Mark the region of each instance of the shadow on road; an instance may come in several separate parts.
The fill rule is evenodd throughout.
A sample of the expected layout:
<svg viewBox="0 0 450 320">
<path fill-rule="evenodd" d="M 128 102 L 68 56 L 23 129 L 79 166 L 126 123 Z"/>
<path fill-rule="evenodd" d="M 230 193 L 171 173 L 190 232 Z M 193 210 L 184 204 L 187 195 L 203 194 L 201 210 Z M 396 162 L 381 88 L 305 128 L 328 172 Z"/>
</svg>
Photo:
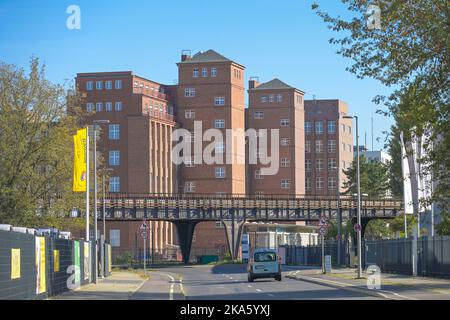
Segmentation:
<svg viewBox="0 0 450 320">
<path fill-rule="evenodd" d="M 246 266 L 248 265 L 244 264 L 226 264 L 222 265 L 216 265 L 212 267 L 211 272 L 214 274 L 234 274 L 247 273 Z"/>
</svg>

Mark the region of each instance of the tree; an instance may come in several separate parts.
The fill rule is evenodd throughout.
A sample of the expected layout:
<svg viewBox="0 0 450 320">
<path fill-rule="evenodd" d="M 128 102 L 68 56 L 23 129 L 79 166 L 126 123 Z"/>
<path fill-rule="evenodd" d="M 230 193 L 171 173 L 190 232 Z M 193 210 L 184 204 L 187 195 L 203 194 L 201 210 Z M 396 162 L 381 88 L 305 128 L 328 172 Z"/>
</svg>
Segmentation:
<svg viewBox="0 0 450 320">
<path fill-rule="evenodd" d="M 369 4 L 367 0 L 341 0 L 351 14 L 351 18 L 332 17 L 329 13 L 322 11 L 316 3 L 311 6 L 331 29 L 344 35 L 340 39 L 332 38 L 329 42 L 340 46 L 338 53 L 354 62 L 347 70 L 353 73 L 359 78 L 369 77 L 377 80 L 387 86 L 397 88 L 389 97 L 376 96 L 374 102 L 387 106 L 388 111 L 379 110 L 379 112 L 395 118 L 397 127 L 408 135 L 412 131 L 417 137 L 428 131 L 430 135 L 425 146 L 427 154 L 421 161 L 432 172 L 434 180 L 439 182 L 434 189 L 431 198 L 425 201 L 438 203 L 444 215 L 450 212 L 450 158 L 448 150 L 450 149 L 450 110 L 448 106 L 449 96 L 449 58 L 450 60 L 448 37 L 450 26 L 448 22 L 448 2 L 444 0 L 378 0 L 371 3 L 380 9 L 380 16 L 381 28 L 369 28 L 368 23 L 373 17 L 367 13 Z"/>
<path fill-rule="evenodd" d="M 388 153 L 392 159 L 388 163 L 388 170 L 389 188 L 392 196 L 400 198 L 403 197 L 403 184 L 402 161 L 402 153 L 400 139 L 400 132 L 396 126 L 392 126 L 390 138 L 388 144 Z"/>
<path fill-rule="evenodd" d="M 384 164 L 377 162 L 368 162 L 363 155 L 360 158 L 360 183 L 361 193 L 366 193 L 370 197 L 384 197 L 389 189 L 389 185 L 386 167 Z M 351 166 L 344 171 L 347 177 L 343 187 L 347 189 L 345 193 L 351 195 L 357 193 L 357 162 L 355 159 Z"/>
<path fill-rule="evenodd" d="M 38 59 L 33 58 L 30 63 L 30 71 L 28 77 L 24 70 L 12 65 L 0 63 L 0 222 L 31 227 L 48 226 L 82 228 L 83 224 L 82 219 L 72 219 L 67 215 L 73 207 L 83 207 L 83 196 L 72 192 L 73 136 L 81 120 L 77 107 L 70 116 L 66 111 L 66 92 L 62 86 L 53 84 L 45 79 L 44 66 L 39 66 Z"/>
<path fill-rule="evenodd" d="M 447 212 L 446 212 L 441 215 L 441 222 L 436 226 L 436 230 L 437 234 L 442 236 L 446 235 L 450 235 L 450 214 Z"/>
</svg>

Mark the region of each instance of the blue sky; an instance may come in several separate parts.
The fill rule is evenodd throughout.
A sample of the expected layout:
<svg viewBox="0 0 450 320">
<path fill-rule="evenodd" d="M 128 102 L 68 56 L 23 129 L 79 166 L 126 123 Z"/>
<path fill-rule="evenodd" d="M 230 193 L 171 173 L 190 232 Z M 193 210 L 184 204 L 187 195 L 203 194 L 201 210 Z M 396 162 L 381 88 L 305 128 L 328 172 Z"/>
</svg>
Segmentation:
<svg viewBox="0 0 450 320">
<path fill-rule="evenodd" d="M 360 118 L 360 143 L 364 144 L 364 133 L 367 132 L 367 143 L 371 147 L 371 116 L 374 116 L 374 149 L 383 148 L 384 131 L 389 130 L 393 120 L 374 113 L 377 108 L 371 101 L 375 95 L 389 93 L 389 89 L 371 79 L 359 80 L 344 69 L 352 62 L 336 54 L 338 48 L 328 43 L 329 37 L 336 36 L 310 8 L 312 0 L 287 0 L 283 1 L 251 0 L 193 0 L 189 1 L 173 0 L 158 1 L 146 0 L 101 0 L 89 1 L 73 0 L 69 1 L 31 0 L 0 0 L 0 61 L 17 65 L 26 68 L 31 56 L 39 57 L 46 65 L 47 78 L 56 83 L 63 83 L 74 78 L 77 72 L 131 70 L 137 74 L 170 85 L 178 77 L 175 63 L 179 61 L 181 50 L 190 49 L 192 53 L 213 49 L 246 67 L 245 77 L 258 76 L 262 82 L 276 77 L 306 92 L 306 98 L 328 99 L 338 98 L 348 102 L 351 112 Z M 72 4 L 78 5 L 81 10 L 81 30 L 66 29 L 67 7 Z M 345 10 L 338 0 L 315 0 L 333 14 L 347 15 Z M 375 141 L 377 136 L 382 138 L 380 142 Z"/>
</svg>

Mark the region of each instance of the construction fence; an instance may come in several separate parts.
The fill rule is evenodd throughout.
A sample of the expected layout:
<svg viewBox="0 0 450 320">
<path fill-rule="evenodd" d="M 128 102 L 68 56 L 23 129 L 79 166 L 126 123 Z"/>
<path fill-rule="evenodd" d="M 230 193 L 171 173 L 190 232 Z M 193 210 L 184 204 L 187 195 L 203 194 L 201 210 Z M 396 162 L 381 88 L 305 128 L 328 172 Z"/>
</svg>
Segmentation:
<svg viewBox="0 0 450 320">
<path fill-rule="evenodd" d="M 72 240 L 49 237 L 36 236 L 32 234 L 0 230 L 0 299 L 43 299 L 60 294 L 64 292 L 92 282 L 92 271 L 94 267 L 94 247 L 91 242 L 80 240 Z M 105 244 L 106 264 L 107 276 L 111 271 L 111 249 L 109 244 Z"/>
</svg>

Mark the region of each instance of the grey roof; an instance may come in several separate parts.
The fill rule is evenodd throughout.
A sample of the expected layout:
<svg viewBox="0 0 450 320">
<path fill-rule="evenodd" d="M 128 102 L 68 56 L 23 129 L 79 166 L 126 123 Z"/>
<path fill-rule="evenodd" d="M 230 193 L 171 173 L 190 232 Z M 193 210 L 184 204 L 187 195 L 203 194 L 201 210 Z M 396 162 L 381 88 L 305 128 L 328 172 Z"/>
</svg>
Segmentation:
<svg viewBox="0 0 450 320">
<path fill-rule="evenodd" d="M 287 84 L 276 78 L 268 82 L 260 84 L 259 86 L 251 90 L 259 90 L 278 89 L 295 89 L 294 87 L 290 86 Z"/>
<path fill-rule="evenodd" d="M 199 52 L 194 55 L 191 59 L 185 61 L 179 62 L 182 63 L 187 63 L 208 62 L 218 62 L 233 61 L 211 49 L 205 52 Z"/>
</svg>

